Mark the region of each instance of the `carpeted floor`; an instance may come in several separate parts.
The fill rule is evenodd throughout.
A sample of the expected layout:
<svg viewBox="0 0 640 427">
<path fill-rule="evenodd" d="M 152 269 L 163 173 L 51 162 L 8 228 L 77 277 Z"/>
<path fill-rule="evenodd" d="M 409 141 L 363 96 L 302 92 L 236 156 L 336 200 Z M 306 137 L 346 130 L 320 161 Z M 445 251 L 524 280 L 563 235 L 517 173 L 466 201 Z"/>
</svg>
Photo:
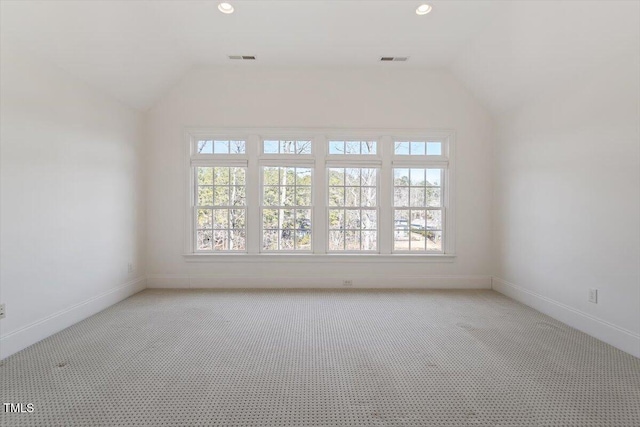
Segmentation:
<svg viewBox="0 0 640 427">
<path fill-rule="evenodd" d="M 640 426 L 640 360 L 492 291 L 229 290 L 225 291 L 198 290 L 192 291 L 146 290 L 1 362 L 0 391 L 2 402 L 34 403 L 34 413 L 0 414 L 1 426 L 492 426 Z"/>
</svg>

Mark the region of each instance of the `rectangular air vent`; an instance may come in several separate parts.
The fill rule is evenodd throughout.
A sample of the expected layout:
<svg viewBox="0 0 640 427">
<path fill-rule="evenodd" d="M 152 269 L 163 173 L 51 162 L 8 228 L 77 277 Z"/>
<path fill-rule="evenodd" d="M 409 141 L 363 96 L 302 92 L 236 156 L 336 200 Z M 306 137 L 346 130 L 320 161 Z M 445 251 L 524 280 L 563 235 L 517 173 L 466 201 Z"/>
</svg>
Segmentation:
<svg viewBox="0 0 640 427">
<path fill-rule="evenodd" d="M 403 62 L 408 60 L 410 58 L 408 57 L 394 57 L 386 56 L 384 57 L 380 57 L 380 61 L 387 62 Z"/>
<path fill-rule="evenodd" d="M 228 55 L 229 59 L 236 60 L 256 60 L 256 56 L 254 55 Z"/>
</svg>

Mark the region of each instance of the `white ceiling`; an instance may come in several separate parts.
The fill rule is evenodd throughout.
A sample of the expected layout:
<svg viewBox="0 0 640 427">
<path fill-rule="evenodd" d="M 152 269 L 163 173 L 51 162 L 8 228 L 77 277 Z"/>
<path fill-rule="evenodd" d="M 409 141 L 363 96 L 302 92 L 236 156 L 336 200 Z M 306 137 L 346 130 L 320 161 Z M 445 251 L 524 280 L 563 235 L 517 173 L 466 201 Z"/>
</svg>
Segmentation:
<svg viewBox="0 0 640 427">
<path fill-rule="evenodd" d="M 497 111 L 510 108 L 579 71 L 600 64 L 620 55 L 640 55 L 640 1 L 571 1 L 437 0 L 428 2 L 435 7 L 429 15 L 417 16 L 414 11 L 421 1 L 309 0 L 269 1 L 230 0 L 237 10 L 233 15 L 224 15 L 217 11 L 217 0 L 156 1 L 15 1 L 1 0 L 0 31 L 2 48 L 18 49 L 46 59 L 139 110 L 149 108 L 177 81 L 195 65 L 232 65 L 227 54 L 258 55 L 255 63 L 243 62 L 240 66 L 337 66 L 426 68 L 447 67 L 474 91 L 485 104 Z M 407 63 L 379 63 L 378 57 L 387 56 L 411 56 Z"/>
</svg>

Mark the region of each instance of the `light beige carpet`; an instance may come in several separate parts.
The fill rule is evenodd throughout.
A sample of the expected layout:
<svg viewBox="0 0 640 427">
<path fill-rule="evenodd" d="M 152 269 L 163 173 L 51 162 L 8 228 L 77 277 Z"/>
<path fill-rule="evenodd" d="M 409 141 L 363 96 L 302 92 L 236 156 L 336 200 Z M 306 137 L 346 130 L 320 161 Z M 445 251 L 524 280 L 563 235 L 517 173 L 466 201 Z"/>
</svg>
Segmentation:
<svg viewBox="0 0 640 427">
<path fill-rule="evenodd" d="M 34 413 L 1 414 L 0 425 L 7 426 L 521 426 L 640 426 L 640 360 L 492 291 L 289 291 L 188 291 L 146 290 L 1 362 L 0 389 L 2 402 L 34 403 Z"/>
</svg>

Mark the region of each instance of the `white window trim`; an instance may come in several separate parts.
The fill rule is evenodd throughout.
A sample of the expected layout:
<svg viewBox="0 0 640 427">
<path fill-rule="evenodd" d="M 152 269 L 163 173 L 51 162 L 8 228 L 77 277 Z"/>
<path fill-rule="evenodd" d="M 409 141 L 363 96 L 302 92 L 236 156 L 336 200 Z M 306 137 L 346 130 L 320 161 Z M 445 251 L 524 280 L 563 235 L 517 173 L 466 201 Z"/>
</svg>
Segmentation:
<svg viewBox="0 0 640 427">
<path fill-rule="evenodd" d="M 184 258 L 188 262 L 393 262 L 451 262 L 456 257 L 455 200 L 455 134 L 454 130 L 414 129 L 347 129 L 325 128 L 226 128 L 190 127 L 184 131 L 185 175 Z M 292 163 L 313 166 L 312 253 L 261 252 L 261 235 L 260 202 L 261 198 L 260 171 L 261 166 L 277 163 Z M 193 166 L 215 165 L 246 165 L 246 236 L 247 248 L 246 252 L 199 253 L 195 251 L 195 218 L 193 214 L 195 177 Z M 328 252 L 326 167 L 348 164 L 359 167 L 373 166 L 380 167 L 378 194 L 378 252 Z M 444 167 L 443 187 L 444 237 L 442 253 L 429 252 L 411 253 L 399 252 L 393 253 L 393 167 L 411 167 Z M 443 143 L 443 156 L 414 156 L 392 154 L 394 140 L 437 140 Z M 242 140 L 246 141 L 246 154 L 215 155 L 207 154 L 193 155 L 197 139 Z M 264 139 L 312 140 L 312 155 L 262 154 L 262 143 Z M 376 155 L 328 155 L 328 140 L 373 140 L 377 142 Z"/>
</svg>

